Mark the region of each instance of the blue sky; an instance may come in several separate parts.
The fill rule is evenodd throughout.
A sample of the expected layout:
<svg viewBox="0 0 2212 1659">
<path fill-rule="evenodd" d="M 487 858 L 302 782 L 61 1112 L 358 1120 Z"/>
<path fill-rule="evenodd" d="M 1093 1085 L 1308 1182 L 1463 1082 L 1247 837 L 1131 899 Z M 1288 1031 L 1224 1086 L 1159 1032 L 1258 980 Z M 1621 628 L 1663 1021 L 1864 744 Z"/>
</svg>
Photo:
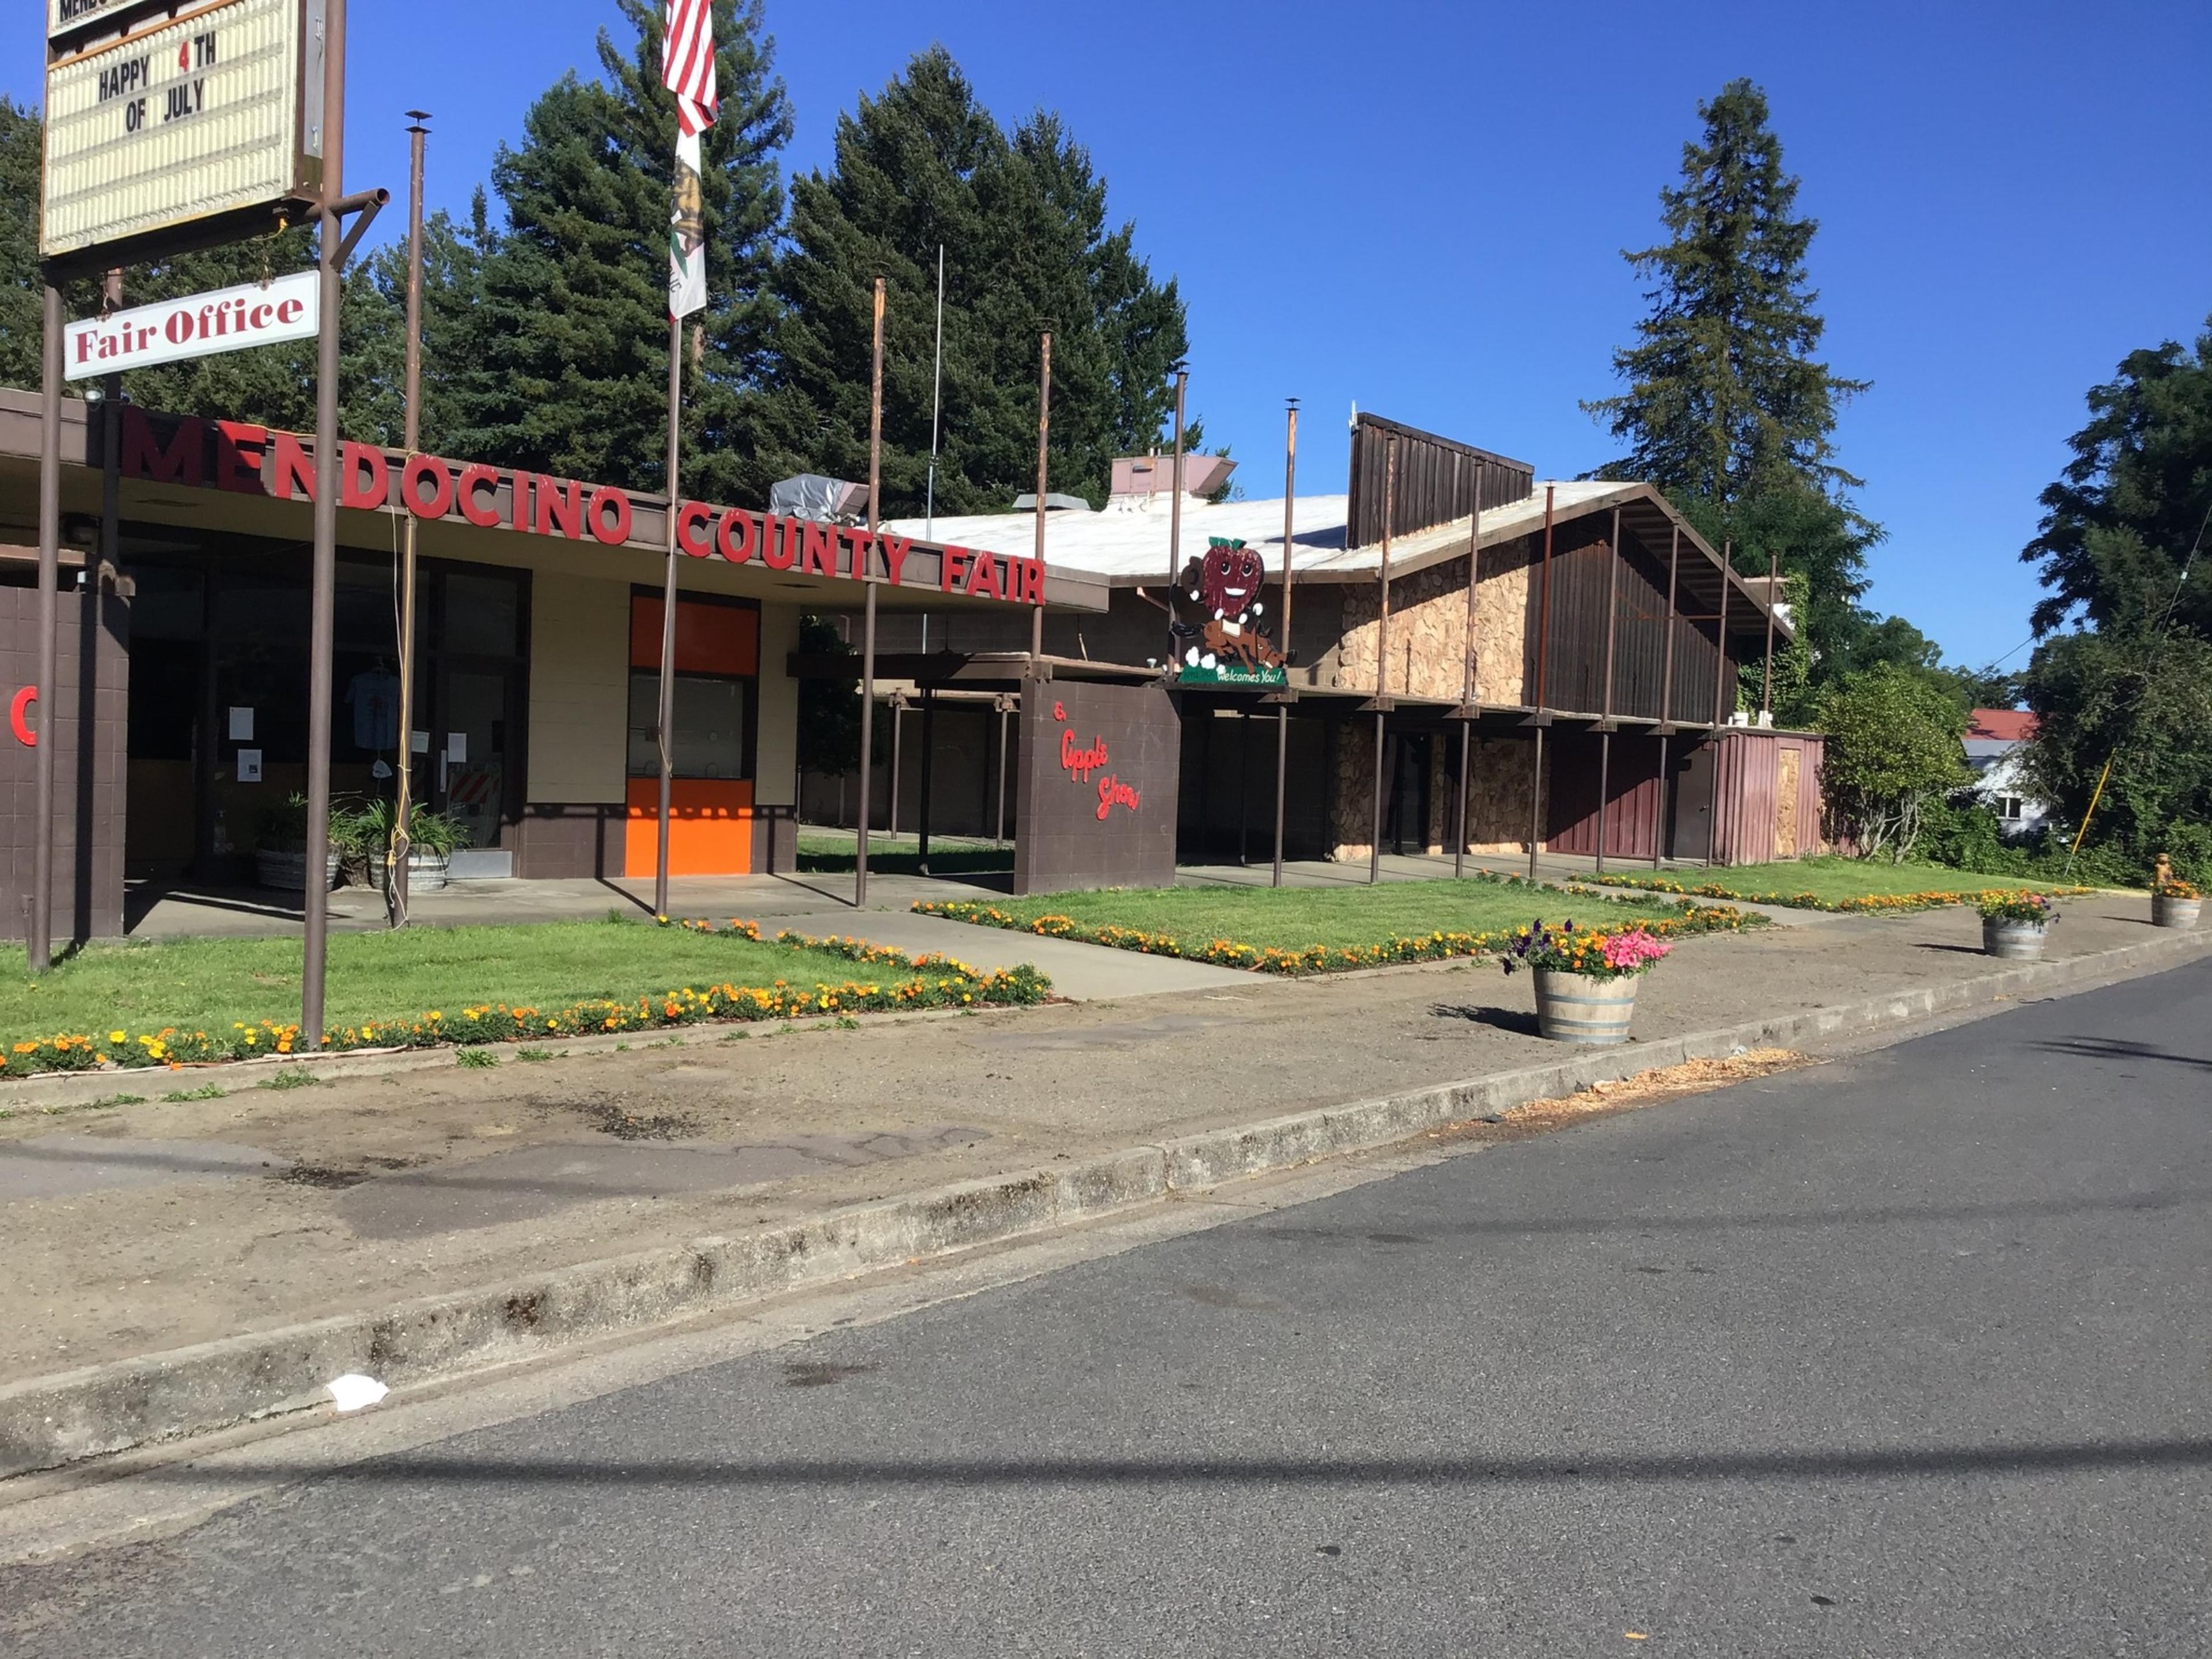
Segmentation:
<svg viewBox="0 0 2212 1659">
<path fill-rule="evenodd" d="M 1193 405 L 1242 460 L 1249 494 L 1279 492 L 1283 398 L 1304 399 L 1302 486 L 1340 489 L 1351 403 L 1533 461 L 1541 476 L 1572 476 L 1613 453 L 1577 402 L 1611 390 L 1610 358 L 1643 308 L 1620 249 L 1656 239 L 1656 191 L 1673 178 L 1699 100 L 1739 73 L 1766 88 L 1805 210 L 1822 222 L 1812 256 L 1833 368 L 1875 385 L 1844 416 L 1840 459 L 1868 481 L 1859 502 L 1890 534 L 1872 558 L 1874 605 L 1909 616 L 1960 662 L 1982 663 L 2020 644 L 2038 588 L 2017 556 L 2083 414 L 2082 394 L 2133 347 L 2196 334 L 2212 309 L 2212 135 L 2201 79 L 2212 58 L 2212 8 L 2204 4 L 1743 6 L 1219 3 L 1091 6 L 769 0 L 769 21 L 798 118 L 791 168 L 825 164 L 836 116 L 934 39 L 945 43 L 1000 118 L 1056 107 L 1086 144 L 1158 274 L 1178 276 L 1191 312 Z M 353 6 L 348 183 L 405 186 L 404 109 L 432 110 L 431 202 L 459 208 L 536 93 L 568 66 L 592 70 L 593 29 L 617 15 L 608 0 L 492 0 L 437 8 L 362 0 Z M 8 90 L 37 96 L 37 46 L 21 11 Z"/>
</svg>

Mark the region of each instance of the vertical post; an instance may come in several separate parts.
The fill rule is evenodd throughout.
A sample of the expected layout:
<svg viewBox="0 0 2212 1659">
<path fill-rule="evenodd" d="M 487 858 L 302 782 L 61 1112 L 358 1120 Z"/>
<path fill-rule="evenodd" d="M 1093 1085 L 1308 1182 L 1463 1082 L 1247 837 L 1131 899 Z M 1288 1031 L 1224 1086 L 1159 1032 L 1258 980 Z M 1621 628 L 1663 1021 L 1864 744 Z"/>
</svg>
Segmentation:
<svg viewBox="0 0 2212 1659">
<path fill-rule="evenodd" d="M 32 975 L 44 974 L 51 968 L 54 862 L 55 746 L 58 668 L 60 405 L 64 374 L 62 295 L 51 280 L 43 285 L 41 449 L 39 493 L 39 574 L 34 808 L 35 813 L 33 887 L 27 933 L 27 967 Z"/>
<path fill-rule="evenodd" d="M 1395 511 L 1395 432 L 1386 433 L 1386 466 L 1383 522 L 1378 568 L 1377 676 L 1376 690 L 1375 753 L 1371 819 L 1370 884 L 1378 882 L 1384 777 L 1389 605 L 1389 559 Z"/>
<path fill-rule="evenodd" d="M 341 473 L 337 421 L 341 301 L 337 200 L 342 197 L 346 0 L 325 0 L 325 25 L 323 168 L 319 230 L 319 325 L 307 733 L 307 807 L 301 1048 L 319 1049 L 323 1042 L 328 895 L 327 864 L 335 595 L 335 532 Z"/>
<path fill-rule="evenodd" d="M 1476 654 L 1480 537 L 1484 471 L 1478 465 L 1471 517 L 1460 741 L 1460 759 L 1455 823 L 1455 878 L 1464 878 L 1468 824 L 1468 799 L 1471 787 L 1471 729 L 1477 702 Z"/>
<path fill-rule="evenodd" d="M 1535 738 L 1533 750 L 1531 829 L 1529 837 L 1528 877 L 1533 882 L 1538 875 L 1538 852 L 1541 838 L 1544 744 L 1545 728 L 1540 723 L 1535 728 Z"/>
<path fill-rule="evenodd" d="M 1771 722 L 1771 687 L 1776 627 L 1775 608 L 1778 596 L 1778 549 L 1770 549 L 1770 573 L 1766 601 L 1766 623 L 1761 702 L 1762 726 Z"/>
<path fill-rule="evenodd" d="M 676 531 L 678 508 L 679 433 L 681 382 L 681 322 L 672 317 L 669 322 L 663 611 L 660 646 L 657 724 L 659 769 L 657 811 L 654 914 L 664 920 L 669 913 L 671 819 L 672 805 L 674 689 L 678 600 Z"/>
<path fill-rule="evenodd" d="M 866 903 L 871 811 L 876 618 L 876 582 L 871 565 L 856 573 L 863 578 L 864 601 L 862 697 L 854 903 L 857 908 Z M 874 281 L 871 397 L 868 549 L 872 550 L 879 526 L 883 338 L 885 303 L 885 279 L 879 275 Z"/>
<path fill-rule="evenodd" d="M 933 379 L 932 441 L 926 493 L 925 540 L 933 540 L 934 477 L 939 459 L 940 429 L 942 351 L 945 286 L 945 246 L 940 243 L 938 252 L 936 319 Z M 922 618 L 923 649 L 927 652 L 927 617 Z"/>
<path fill-rule="evenodd" d="M 889 797 L 886 804 L 888 836 L 895 838 L 898 832 L 898 814 L 901 795 L 902 748 L 902 715 L 905 710 L 903 693 L 894 691 L 889 702 L 893 745 L 889 779 Z"/>
<path fill-rule="evenodd" d="M 932 686 L 922 686 L 921 745 L 917 820 L 918 846 L 918 872 L 923 876 L 928 876 L 932 805 L 932 783 L 933 748 L 934 696 Z"/>
<path fill-rule="evenodd" d="M 1603 873 L 1607 849 L 1607 838 L 1609 823 L 1609 761 L 1611 730 L 1615 707 L 1614 672 L 1619 576 L 1624 556 L 1621 540 L 1621 511 L 1617 506 L 1613 512 L 1609 552 L 1607 611 L 1603 667 L 1603 726 L 1601 747 L 1601 778 L 1595 864 L 1596 872 Z"/>
<path fill-rule="evenodd" d="M 1547 694 L 1549 588 L 1553 543 L 1555 487 L 1547 484 L 1540 578 L 1537 671 L 1534 712 L 1537 721 L 1532 788 L 1532 823 L 1528 855 L 1528 877 L 1533 881 L 1537 876 L 1539 848 L 1541 837 L 1544 720 Z"/>
<path fill-rule="evenodd" d="M 1036 473 L 1035 497 L 1034 556 L 1040 568 L 1043 567 L 1046 547 L 1046 498 L 1048 472 L 1048 453 L 1052 336 L 1048 331 L 1042 334 Z M 1043 610 L 1041 590 L 1038 603 L 1031 608 L 1030 672 L 1033 678 L 1039 674 L 1042 657 Z"/>
<path fill-rule="evenodd" d="M 1671 525 L 1666 631 L 1662 671 L 1658 800 L 1652 865 L 1656 870 L 1662 864 L 1668 801 L 1668 729 L 1671 725 L 1671 702 L 1678 625 L 1677 593 L 1680 538 L 1680 524 Z"/>
<path fill-rule="evenodd" d="M 1723 586 L 1717 623 L 1717 653 L 1711 722 L 1715 752 L 1712 770 L 1712 793 L 1705 866 L 1710 868 L 1716 863 L 1721 822 L 1723 797 L 1721 790 L 1723 725 L 1723 696 L 1727 671 L 1726 634 L 1729 591 L 1733 585 L 1732 543 L 1724 541 L 1722 565 Z"/>
<path fill-rule="evenodd" d="M 1010 711 L 1002 696 L 999 705 L 999 757 L 997 795 L 994 841 L 1003 846 L 1005 807 L 1008 763 L 1008 719 Z"/>
<path fill-rule="evenodd" d="M 1176 656 L 1176 642 L 1173 629 L 1176 617 L 1177 586 L 1181 578 L 1180 531 L 1184 443 L 1184 416 L 1188 371 L 1179 363 L 1176 368 L 1176 379 L 1167 593 L 1170 628 L 1170 647 L 1166 658 L 1172 665 Z"/>
<path fill-rule="evenodd" d="M 386 889 L 388 926 L 396 928 L 407 925 L 412 793 L 412 741 L 417 569 L 417 517 L 411 512 L 402 514 L 398 654 L 399 688 L 394 808 L 392 835 L 386 848 Z M 410 191 L 405 318 L 404 447 L 410 459 L 419 447 L 422 283 L 422 209 L 427 112 L 410 111 Z"/>
<path fill-rule="evenodd" d="M 1288 686 L 1293 589 L 1295 578 L 1293 558 L 1296 449 L 1298 399 L 1291 398 L 1287 404 L 1285 511 L 1279 652 L 1284 658 L 1285 685 L 1277 711 L 1273 855 L 1271 886 L 1280 888 L 1283 878 L 1287 740 L 1287 713 L 1291 692 Z"/>
</svg>

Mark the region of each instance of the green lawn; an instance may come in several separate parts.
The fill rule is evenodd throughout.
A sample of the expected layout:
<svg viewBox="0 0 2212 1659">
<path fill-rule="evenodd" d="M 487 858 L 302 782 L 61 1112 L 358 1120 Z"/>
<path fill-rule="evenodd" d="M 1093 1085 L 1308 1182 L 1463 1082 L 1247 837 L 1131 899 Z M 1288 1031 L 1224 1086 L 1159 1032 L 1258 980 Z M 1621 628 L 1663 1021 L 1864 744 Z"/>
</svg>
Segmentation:
<svg viewBox="0 0 2212 1659">
<path fill-rule="evenodd" d="M 1068 916 L 1086 932 L 1106 927 L 1170 936 L 1184 955 L 1200 956 L 1216 940 L 1283 950 L 1363 948 L 1434 933 L 1490 933 L 1544 921 L 1608 927 L 1677 915 L 1673 901 L 1605 898 L 1511 886 L 1498 882 L 1440 880 L 1336 887 L 1275 889 L 1217 886 L 1102 890 L 988 901 L 988 908 L 1026 923 L 1048 915 Z"/>
<path fill-rule="evenodd" d="M 709 983 L 766 987 L 781 980 L 801 985 L 882 980 L 890 975 L 832 953 L 755 942 L 726 933 L 708 936 L 638 922 L 600 921 L 333 934 L 330 939 L 325 1000 L 330 1026 L 404 1019 L 480 1003 L 526 1004 L 550 1010 L 594 999 L 622 1000 Z M 297 1020 L 302 948 L 297 939 L 193 939 L 87 945 L 33 984 L 25 976 L 22 952 L 0 953 L 0 1041 L 13 1042 L 65 1033 L 103 1033 L 112 1028 L 228 1030 L 234 1021 Z"/>
<path fill-rule="evenodd" d="M 931 845 L 931 873 L 939 877 L 1011 872 L 1014 865 L 1012 842 L 997 846 L 987 839 L 933 835 Z M 857 836 L 854 832 L 812 829 L 802 830 L 798 838 L 798 868 L 801 873 L 847 874 L 854 869 Z M 914 875 L 920 873 L 918 837 L 910 834 L 892 836 L 878 833 L 870 836 L 870 869 L 872 873 Z"/>
<path fill-rule="evenodd" d="M 1857 900 L 1929 894 L 1966 894 L 1989 889 L 2051 888 L 2054 884 L 2016 876 L 1984 875 L 1942 866 L 1822 857 L 1708 870 L 1691 868 L 1662 872 L 1658 879 L 1698 895 L 1785 902 L 1808 895 L 1822 907 Z M 1639 887 L 1653 878 L 1637 872 L 1611 872 L 1589 879 Z"/>
</svg>

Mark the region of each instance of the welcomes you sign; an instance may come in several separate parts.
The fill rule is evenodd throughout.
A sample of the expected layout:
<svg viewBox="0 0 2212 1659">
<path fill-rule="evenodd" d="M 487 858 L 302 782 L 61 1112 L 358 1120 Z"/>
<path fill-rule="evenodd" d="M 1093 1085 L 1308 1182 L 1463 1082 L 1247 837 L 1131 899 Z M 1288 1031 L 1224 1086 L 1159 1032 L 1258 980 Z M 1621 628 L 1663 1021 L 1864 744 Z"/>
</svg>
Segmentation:
<svg viewBox="0 0 2212 1659">
<path fill-rule="evenodd" d="M 142 367 L 279 342 L 314 337 L 319 328 L 319 272 L 303 271 L 272 280 L 136 307 L 69 325 L 64 337 L 64 377 L 76 380 Z"/>
</svg>

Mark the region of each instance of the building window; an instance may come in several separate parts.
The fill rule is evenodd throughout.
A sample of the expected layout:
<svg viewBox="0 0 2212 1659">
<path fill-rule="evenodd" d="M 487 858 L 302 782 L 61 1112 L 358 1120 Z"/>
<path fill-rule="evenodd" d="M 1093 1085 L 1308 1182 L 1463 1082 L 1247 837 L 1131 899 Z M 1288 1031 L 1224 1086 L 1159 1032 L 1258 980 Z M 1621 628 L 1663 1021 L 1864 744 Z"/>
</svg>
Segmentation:
<svg viewBox="0 0 2212 1659">
<path fill-rule="evenodd" d="M 750 601 L 686 598 L 677 604 L 672 768 L 676 778 L 736 781 L 753 777 L 759 618 L 757 607 Z M 633 594 L 626 770 L 632 778 L 659 775 L 658 721 L 662 604 L 659 593 L 643 590 Z"/>
<path fill-rule="evenodd" d="M 2019 821 L 2023 816 L 2023 805 L 2021 798 L 2016 795 L 2005 795 L 1999 799 L 1999 816 L 2006 821 Z"/>
</svg>

